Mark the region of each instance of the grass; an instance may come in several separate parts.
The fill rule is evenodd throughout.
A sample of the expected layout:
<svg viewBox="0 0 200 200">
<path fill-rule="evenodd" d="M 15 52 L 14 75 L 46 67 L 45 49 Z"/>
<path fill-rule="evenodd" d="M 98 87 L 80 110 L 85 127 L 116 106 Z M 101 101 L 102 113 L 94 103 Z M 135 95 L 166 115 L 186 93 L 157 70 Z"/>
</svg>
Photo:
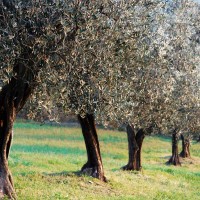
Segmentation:
<svg viewBox="0 0 200 200">
<path fill-rule="evenodd" d="M 171 153 L 171 144 L 169 138 L 161 137 L 146 137 L 143 144 L 142 161 L 143 168 L 142 172 L 124 172 L 119 169 L 127 163 L 127 142 L 126 133 L 122 132 L 103 130 L 98 130 L 105 173 L 109 183 L 103 183 L 96 179 L 85 176 L 79 176 L 77 173 L 86 161 L 86 153 L 83 139 L 80 128 L 63 128 L 47 126 L 41 126 L 37 124 L 27 123 L 17 123 L 15 126 L 15 134 L 9 160 L 9 165 L 13 175 L 16 190 L 19 200 L 66 200 L 70 199 L 75 200 L 103 200 L 135 200 L 175 200 L 196 200 L 200 199 L 200 144 L 194 143 L 191 148 L 192 159 L 184 159 L 181 167 L 168 166 L 164 164 L 168 160 Z"/>
</svg>

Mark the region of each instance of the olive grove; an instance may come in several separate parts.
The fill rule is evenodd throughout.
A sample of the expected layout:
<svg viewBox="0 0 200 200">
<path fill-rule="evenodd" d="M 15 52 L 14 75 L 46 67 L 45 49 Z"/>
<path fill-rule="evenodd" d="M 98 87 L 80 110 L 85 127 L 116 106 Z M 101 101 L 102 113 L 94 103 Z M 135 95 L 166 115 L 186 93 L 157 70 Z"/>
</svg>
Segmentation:
<svg viewBox="0 0 200 200">
<path fill-rule="evenodd" d="M 126 96 L 122 94 L 119 102 L 124 101 L 124 103 L 117 107 L 118 111 L 117 117 L 121 116 L 122 120 L 126 116 L 133 125 L 138 128 L 147 128 L 152 126 L 158 130 L 166 133 L 173 132 L 172 156 L 168 163 L 179 164 L 177 141 L 179 137 L 179 132 L 180 130 L 183 134 L 188 132 L 195 133 L 194 129 L 199 129 L 200 123 L 200 110 L 199 105 L 200 101 L 199 72 L 199 58 L 200 53 L 199 48 L 200 46 L 198 38 L 199 28 L 199 6 L 190 2 L 177 1 L 168 5 L 165 5 L 164 10 L 159 11 L 158 17 L 161 13 L 165 15 L 161 20 L 159 25 L 153 24 L 154 30 L 154 34 L 148 34 L 154 37 L 149 40 L 154 44 L 149 46 L 154 48 L 150 55 L 151 55 L 147 67 L 146 65 L 140 66 L 139 70 L 141 69 L 140 73 L 136 74 L 137 70 L 134 71 L 136 78 L 129 84 L 128 91 L 128 98 L 123 98 Z M 137 146 L 137 142 L 132 142 L 132 155 L 134 155 L 134 150 L 133 146 Z M 122 78 L 121 84 L 118 79 L 118 85 L 123 85 L 124 81 Z M 128 137 L 132 137 L 130 131 L 128 131 Z M 130 160 L 127 165 L 130 169 Z M 140 147 L 137 153 L 141 152 Z M 155 49 L 158 53 L 155 55 Z M 134 98 L 134 101 L 129 100 Z M 140 159 L 138 162 L 141 163 Z"/>
<path fill-rule="evenodd" d="M 73 113 L 77 115 L 81 125 L 87 151 L 88 160 L 81 170 L 101 180 L 105 180 L 97 133 L 95 126 L 95 121 L 105 124 L 113 122 L 118 126 L 123 123 L 129 123 L 127 127 L 129 146 L 129 163 L 123 169 L 141 169 L 141 147 L 145 134 L 155 129 L 170 131 L 182 129 L 186 124 L 184 131 L 198 128 L 199 122 L 200 93 L 199 88 L 199 42 L 198 38 L 199 30 L 199 5 L 191 1 L 161 1 L 157 0 L 147 1 L 92 1 L 70 0 L 14 1 L 0 0 L 0 61 L 1 65 L 0 75 L 1 79 L 0 106 L 0 198 L 6 195 L 12 199 L 16 198 L 11 174 L 8 168 L 8 156 L 12 138 L 12 128 L 17 114 L 29 99 L 29 116 L 33 118 L 45 109 L 53 120 L 55 118 L 53 109 L 61 109 L 68 113 Z M 134 129 L 139 129 L 138 133 L 134 137 Z M 195 122 L 190 124 L 190 116 Z M 173 160 L 177 157 L 172 155 Z"/>
<path fill-rule="evenodd" d="M 183 129 L 184 125 L 189 124 L 188 115 L 193 116 L 197 121 L 195 125 L 190 124 L 190 127 L 197 128 L 199 125 L 198 121 L 199 105 L 199 43 L 198 39 L 199 15 L 199 8 L 198 4 L 185 1 L 167 2 L 161 1 L 145 2 L 141 1 L 136 4 L 120 2 L 116 4 L 108 4 L 96 6 L 97 10 L 93 9 L 93 15 L 88 17 L 88 12 L 82 10 L 82 16 L 87 25 L 82 23 L 81 31 L 76 36 L 76 44 L 69 62 L 71 68 L 76 67 L 76 71 L 70 71 L 68 75 L 64 72 L 57 89 L 47 86 L 47 92 L 51 91 L 56 100 L 50 101 L 49 106 L 60 106 L 65 109 L 66 113 L 71 112 L 77 114 L 83 131 L 88 157 L 87 163 L 83 166 L 82 170 L 97 178 L 104 180 L 104 175 L 97 134 L 95 127 L 95 120 L 104 124 L 111 122 L 117 125 L 124 123 L 131 123 L 128 127 L 129 155 L 129 163 L 122 169 L 135 169 L 139 170 L 141 167 L 141 148 L 145 133 L 157 129 L 167 132 L 174 132 L 176 129 L 175 139 L 173 143 L 173 153 L 171 163 L 175 164 L 178 156 L 177 141 L 179 137 L 179 129 Z M 140 131 L 134 136 L 134 127 Z M 88 4 L 89 7 L 94 4 Z M 87 138 L 91 138 L 90 142 Z"/>
</svg>

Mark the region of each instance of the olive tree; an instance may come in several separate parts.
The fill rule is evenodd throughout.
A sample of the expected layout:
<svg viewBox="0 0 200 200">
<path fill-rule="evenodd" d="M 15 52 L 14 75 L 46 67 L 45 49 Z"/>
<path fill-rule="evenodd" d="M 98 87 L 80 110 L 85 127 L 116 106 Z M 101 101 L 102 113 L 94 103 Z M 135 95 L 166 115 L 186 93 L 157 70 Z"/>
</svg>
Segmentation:
<svg viewBox="0 0 200 200">
<path fill-rule="evenodd" d="M 63 67 L 63 70 L 69 70 L 65 66 L 65 57 L 70 51 L 73 45 L 76 32 L 78 29 L 77 3 L 72 1 L 59 1 L 55 3 L 52 1 L 10 1 L 4 0 L 0 2 L 0 22 L 1 26 L 0 33 L 0 61 L 1 65 L 0 74 L 1 79 L 0 104 L 0 199 L 5 195 L 12 199 L 16 198 L 11 174 L 8 168 L 8 156 L 12 138 L 12 128 L 17 114 L 23 107 L 34 91 L 38 89 L 40 84 L 45 84 L 46 78 L 41 76 L 41 73 L 47 77 L 55 73 L 57 69 L 56 67 Z"/>
</svg>

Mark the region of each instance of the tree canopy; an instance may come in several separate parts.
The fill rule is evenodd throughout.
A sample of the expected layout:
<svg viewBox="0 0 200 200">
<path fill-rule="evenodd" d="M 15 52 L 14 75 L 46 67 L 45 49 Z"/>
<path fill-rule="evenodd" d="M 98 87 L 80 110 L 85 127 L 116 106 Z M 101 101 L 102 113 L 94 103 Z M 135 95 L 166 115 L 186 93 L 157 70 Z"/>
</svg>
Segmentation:
<svg viewBox="0 0 200 200">
<path fill-rule="evenodd" d="M 31 67 L 32 72 L 37 74 L 37 86 L 31 100 L 30 118 L 45 109 L 53 118 L 53 110 L 62 109 L 67 113 L 75 113 L 83 116 L 87 113 L 95 113 L 97 121 L 106 123 L 113 120 L 118 124 L 130 121 L 139 127 L 146 126 L 153 123 L 162 128 L 179 124 L 187 119 L 187 115 L 198 117 L 200 100 L 199 91 L 199 42 L 198 38 L 199 32 L 199 5 L 191 1 L 110 1 L 106 0 L 102 1 L 44 1 L 37 1 L 3 1 L 1 8 L 1 39 L 0 43 L 1 55 L 0 59 L 1 67 L 1 84 L 8 82 L 11 77 L 16 75 L 12 72 L 14 64 L 18 58 L 28 66 L 30 61 L 34 63 Z M 22 55 L 28 51 L 29 58 L 24 59 Z"/>
</svg>

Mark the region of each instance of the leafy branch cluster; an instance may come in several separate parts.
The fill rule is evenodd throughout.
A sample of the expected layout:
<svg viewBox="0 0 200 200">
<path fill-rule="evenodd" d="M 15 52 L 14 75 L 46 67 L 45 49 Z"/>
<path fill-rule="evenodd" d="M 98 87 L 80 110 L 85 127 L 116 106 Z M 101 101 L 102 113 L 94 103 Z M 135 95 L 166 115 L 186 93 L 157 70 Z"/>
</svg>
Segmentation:
<svg viewBox="0 0 200 200">
<path fill-rule="evenodd" d="M 19 59 L 26 67 L 31 69 L 37 78 L 32 84 L 36 84 L 37 86 L 28 106 L 29 116 L 34 118 L 45 110 L 54 120 L 57 109 L 61 109 L 65 112 L 79 114 L 84 117 L 86 113 L 94 113 L 97 121 L 106 124 L 113 120 L 117 125 L 126 122 L 131 122 L 138 127 L 146 127 L 152 124 L 162 129 L 189 124 L 196 124 L 195 127 L 199 126 L 198 116 L 200 103 L 199 50 L 199 22 L 200 10 L 199 5 L 191 1 L 161 1 L 157 0 L 151 1 L 87 1 L 75 0 L 53 1 L 48 0 L 36 1 L 2 1 L 0 10 L 0 21 L 1 25 L 0 36 L 0 59 L 1 67 L 0 74 L 2 86 L 15 76 L 13 67 Z M 28 57 L 23 55 L 28 52 Z"/>
</svg>

